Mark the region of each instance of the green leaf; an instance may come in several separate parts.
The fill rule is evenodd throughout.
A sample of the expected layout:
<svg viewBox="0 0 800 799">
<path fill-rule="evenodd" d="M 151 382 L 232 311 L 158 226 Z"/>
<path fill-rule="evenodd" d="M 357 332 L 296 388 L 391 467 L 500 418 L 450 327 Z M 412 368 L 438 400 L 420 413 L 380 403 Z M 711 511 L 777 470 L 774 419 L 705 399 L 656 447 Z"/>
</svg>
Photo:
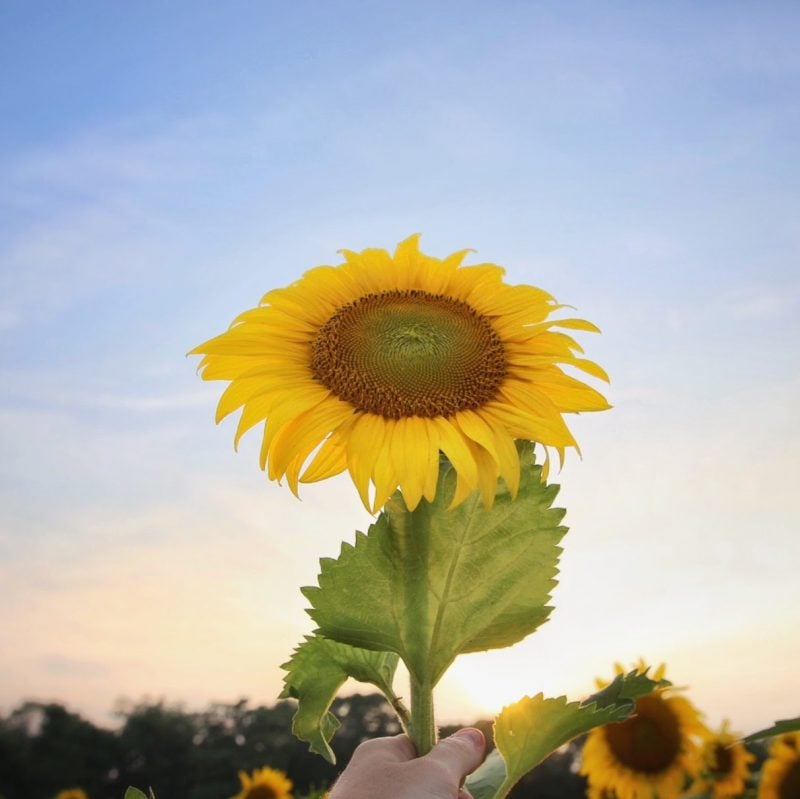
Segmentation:
<svg viewBox="0 0 800 799">
<path fill-rule="evenodd" d="M 513 501 L 504 484 L 499 483 L 493 508 L 485 510 L 477 490 L 455 509 L 447 510 L 455 489 L 456 473 L 447 462 L 442 465 L 437 495 L 432 503 L 423 500 L 412 513 L 407 510 L 398 491 L 366 534 L 356 533 L 355 545 L 343 544 L 339 559 L 322 559 L 318 586 L 302 590 L 313 606 L 309 612 L 323 636 L 358 647 L 399 653 L 417 683 L 433 687 L 458 654 L 512 645 L 532 632 L 546 620 L 551 609 L 546 605 L 555 582 L 560 541 L 567 529 L 559 525 L 565 511 L 550 507 L 559 488 L 542 484 L 540 467 L 533 465 L 532 445 L 521 445 L 521 478 L 518 496 Z"/>
<path fill-rule="evenodd" d="M 620 706 L 627 702 L 633 708 L 635 701 L 651 693 L 656 687 L 665 688 L 673 684 L 669 680 L 663 679 L 654 680 L 648 676 L 649 668 L 643 671 L 633 670 L 626 674 L 617 674 L 613 681 L 587 699 L 583 701 L 583 705 L 595 704 L 599 708 L 605 708 L 613 705 Z"/>
<path fill-rule="evenodd" d="M 398 703 L 391 686 L 399 657 L 394 653 L 369 651 L 350 646 L 317 636 L 308 636 L 294 652 L 291 659 L 281 667 L 287 671 L 281 698 L 298 698 L 298 707 L 293 719 L 292 730 L 296 737 L 309 743 L 312 751 L 335 763 L 335 755 L 328 744 L 340 723 L 328 709 L 342 684 L 348 677 L 377 686 L 393 704 Z"/>
<path fill-rule="evenodd" d="M 474 799 L 496 799 L 498 789 L 506 782 L 507 772 L 504 760 L 496 748 L 487 757 L 481 766 L 467 778 L 465 786 Z"/>
<path fill-rule="evenodd" d="M 750 743 L 761 740 L 766 738 L 791 732 L 800 731 L 800 717 L 792 719 L 778 720 L 770 727 L 750 734 L 743 739 L 743 743 Z"/>
<path fill-rule="evenodd" d="M 125 792 L 124 799 L 148 799 L 148 797 L 140 790 L 134 787 L 129 786 Z"/>
<path fill-rule="evenodd" d="M 666 681 L 657 682 L 635 671 L 625 675 L 620 675 L 608 686 L 583 702 L 568 702 L 566 697 L 544 699 L 542 694 L 532 697 L 525 697 L 518 702 L 505 708 L 495 721 L 494 734 L 498 754 L 491 756 L 467 781 L 467 787 L 476 799 L 502 799 L 521 778 L 554 751 L 575 737 L 598 726 L 627 719 L 634 712 L 636 700 L 660 685 L 667 685 Z"/>
</svg>

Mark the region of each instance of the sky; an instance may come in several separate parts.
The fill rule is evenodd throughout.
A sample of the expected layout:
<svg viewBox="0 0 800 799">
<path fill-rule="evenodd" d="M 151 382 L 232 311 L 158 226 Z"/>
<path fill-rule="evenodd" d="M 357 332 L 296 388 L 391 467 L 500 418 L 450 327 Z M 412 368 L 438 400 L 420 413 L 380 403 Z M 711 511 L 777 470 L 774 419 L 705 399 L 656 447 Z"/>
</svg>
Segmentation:
<svg viewBox="0 0 800 799">
<path fill-rule="evenodd" d="M 555 477 L 569 527 L 551 621 L 515 648 L 460 657 L 436 692 L 442 721 L 470 721 L 526 694 L 585 696 L 616 661 L 668 662 L 668 674 L 716 725 L 725 717 L 741 732 L 800 714 L 800 523 L 796 487 L 800 464 L 800 149 L 800 9 L 795 2 L 499 2 L 177 2 L 40 4 L 11 0 L 0 5 L 0 652 L 0 713 L 27 699 L 54 700 L 106 724 L 119 700 L 164 699 L 194 707 L 246 697 L 271 704 L 281 688 L 281 664 L 312 626 L 298 587 L 315 583 L 318 561 L 371 522 L 346 477 L 306 487 L 299 500 L 259 472 L 255 432 L 233 452 L 234 418 L 214 427 L 220 384 L 201 382 L 186 351 L 224 329 L 237 314 L 315 265 L 339 263 L 338 249 L 389 248 L 416 231 L 433 256 L 474 247 L 473 260 L 503 264 L 509 282 L 539 285 L 601 327 L 603 335 L 582 339 L 589 356 L 610 371 L 612 412 L 569 420 L 583 450 Z"/>
</svg>

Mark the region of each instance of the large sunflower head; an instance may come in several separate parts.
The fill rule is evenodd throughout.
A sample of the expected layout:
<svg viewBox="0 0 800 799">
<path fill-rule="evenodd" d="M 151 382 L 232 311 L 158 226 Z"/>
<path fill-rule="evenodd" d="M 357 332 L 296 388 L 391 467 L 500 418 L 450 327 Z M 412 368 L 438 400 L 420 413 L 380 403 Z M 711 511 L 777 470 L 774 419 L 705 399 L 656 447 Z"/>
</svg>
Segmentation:
<svg viewBox="0 0 800 799">
<path fill-rule="evenodd" d="M 800 799 L 800 733 L 796 732 L 778 736 L 771 745 L 769 758 L 764 762 L 758 793 L 758 799 Z"/>
<path fill-rule="evenodd" d="M 290 286 L 266 293 L 259 306 L 239 315 L 226 332 L 191 350 L 204 356 L 199 367 L 204 379 L 230 381 L 219 402 L 216 421 L 242 408 L 234 443 L 253 426 L 263 424 L 261 464 L 271 479 L 285 479 L 296 494 L 299 482 L 314 482 L 348 470 L 366 507 L 374 512 L 399 487 L 409 510 L 436 493 L 440 452 L 453 464 L 458 476 L 453 505 L 479 487 L 486 505 L 493 501 L 497 477 L 503 478 L 513 496 L 517 491 L 520 467 L 514 439 L 526 439 L 554 449 L 562 460 L 566 448 L 578 446 L 563 419 L 563 413 L 608 409 L 604 396 L 561 369 L 565 365 L 607 381 L 607 374 L 595 363 L 580 357 L 581 347 L 564 330 L 598 331 L 594 325 L 578 319 L 547 320 L 560 307 L 548 293 L 533 286 L 504 284 L 502 267 L 489 263 L 462 267 L 465 250 L 440 259 L 423 254 L 414 235 L 400 244 L 392 257 L 386 250 L 343 251 L 344 264 L 314 268 Z"/>
<path fill-rule="evenodd" d="M 700 755 L 700 765 L 699 776 L 693 787 L 693 791 L 707 794 L 713 799 L 723 799 L 740 796 L 744 791 L 750 772 L 749 764 L 755 760 L 755 756 L 740 742 L 741 736 L 730 731 L 728 722 L 725 721 L 720 729 L 708 737 L 703 743 Z"/>
<path fill-rule="evenodd" d="M 583 750 L 581 771 L 588 779 L 592 795 L 598 797 L 613 796 L 619 799 L 677 799 L 681 794 L 688 778 L 696 774 L 698 766 L 699 741 L 707 733 L 697 711 L 686 698 L 674 695 L 669 687 L 662 687 L 636 701 L 636 712 L 626 721 L 597 728 L 589 733 Z M 664 669 L 661 665 L 654 676 L 659 679 L 664 675 Z"/>
<path fill-rule="evenodd" d="M 273 768 L 264 767 L 259 769 L 255 769 L 251 774 L 243 771 L 238 772 L 242 790 L 232 799 L 292 799 L 291 792 L 293 785 L 284 772 Z"/>
</svg>

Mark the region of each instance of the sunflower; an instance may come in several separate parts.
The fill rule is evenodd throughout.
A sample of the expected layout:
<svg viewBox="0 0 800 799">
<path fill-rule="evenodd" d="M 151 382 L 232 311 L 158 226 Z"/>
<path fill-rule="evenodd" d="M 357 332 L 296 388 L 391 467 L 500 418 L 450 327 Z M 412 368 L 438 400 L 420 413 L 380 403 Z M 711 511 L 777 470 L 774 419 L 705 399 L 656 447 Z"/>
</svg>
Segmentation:
<svg viewBox="0 0 800 799">
<path fill-rule="evenodd" d="M 515 495 L 521 471 L 514 439 L 532 440 L 555 450 L 563 462 L 565 448 L 579 448 L 562 417 L 563 413 L 608 409 L 603 395 L 561 370 L 559 363 L 608 381 L 603 368 L 579 356 L 582 348 L 568 335 L 553 328 L 599 331 L 591 323 L 578 319 L 547 320 L 560 306 L 543 289 L 503 283 L 504 270 L 495 264 L 460 266 L 467 250 L 439 259 L 421 253 L 416 234 L 399 244 L 393 256 L 384 250 L 342 251 L 344 264 L 314 268 L 288 287 L 267 292 L 259 306 L 238 315 L 227 331 L 190 351 L 204 356 L 199 367 L 204 379 L 230 381 L 217 407 L 217 421 L 242 408 L 234 445 L 248 429 L 263 423 L 260 462 L 271 480 L 285 478 L 296 495 L 299 482 L 315 482 L 348 470 L 366 508 L 375 512 L 399 486 L 408 509 L 435 496 L 440 452 L 453 464 L 458 476 L 453 506 L 479 487 L 487 507 L 493 501 L 498 475 Z"/>
<path fill-rule="evenodd" d="M 758 793 L 758 799 L 800 799 L 800 733 L 795 732 L 782 735 L 773 741 L 770 751 L 770 756 L 764 763 Z"/>
<path fill-rule="evenodd" d="M 617 799 L 674 799 L 681 795 L 687 776 L 693 776 L 697 771 L 699 747 L 697 740 L 708 734 L 697 711 L 686 698 L 670 694 L 670 689 L 663 687 L 637 700 L 635 714 L 624 722 L 605 725 L 590 732 L 583 748 L 581 772 L 588 777 L 591 796 L 596 798 L 613 796 Z M 661 665 L 652 676 L 659 681 L 663 676 L 665 669 Z M 642 672 L 647 669 L 641 662 L 638 669 Z M 617 673 L 623 673 L 622 667 L 617 666 Z"/>
<path fill-rule="evenodd" d="M 56 795 L 55 799 L 88 799 L 86 792 L 80 788 L 71 788 L 62 790 Z"/>
<path fill-rule="evenodd" d="M 232 799 L 291 799 L 291 791 L 293 784 L 283 771 L 265 767 L 254 770 L 250 776 L 244 771 L 238 772 L 242 790 Z"/>
<path fill-rule="evenodd" d="M 740 742 L 741 736 L 730 732 L 728 722 L 724 721 L 720 730 L 708 738 L 703 744 L 700 757 L 700 775 L 693 787 L 693 791 L 707 793 L 713 799 L 725 799 L 729 797 L 738 797 L 744 792 L 746 783 L 750 773 L 749 764 L 755 760 L 755 756 Z"/>
<path fill-rule="evenodd" d="M 599 788 L 590 784 L 587 788 L 586 793 L 586 799 L 617 799 L 614 791 L 608 788 Z"/>
</svg>

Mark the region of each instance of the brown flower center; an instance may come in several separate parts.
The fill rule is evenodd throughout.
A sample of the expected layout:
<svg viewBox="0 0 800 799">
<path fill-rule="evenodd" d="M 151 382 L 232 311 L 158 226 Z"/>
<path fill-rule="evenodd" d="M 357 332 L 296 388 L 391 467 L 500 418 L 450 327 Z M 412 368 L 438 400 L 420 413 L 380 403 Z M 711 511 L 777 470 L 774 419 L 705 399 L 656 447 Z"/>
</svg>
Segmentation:
<svg viewBox="0 0 800 799">
<path fill-rule="evenodd" d="M 779 799 L 800 799 L 800 760 L 796 760 L 786 773 L 781 781 L 779 789 Z"/>
<path fill-rule="evenodd" d="M 359 410 L 395 419 L 411 416 L 431 417 L 451 415 L 458 411 L 478 408 L 495 397 L 506 372 L 504 346 L 489 320 L 462 301 L 418 290 L 409 290 L 367 295 L 338 309 L 319 331 L 312 345 L 311 369 L 314 376 L 337 396 Z"/>
<path fill-rule="evenodd" d="M 278 796 L 272 788 L 266 785 L 260 784 L 252 786 L 248 791 L 245 799 L 274 799 Z"/>
<path fill-rule="evenodd" d="M 710 770 L 716 778 L 724 777 L 732 772 L 733 766 L 733 757 L 731 749 L 721 744 L 715 743 L 710 761 Z"/>
<path fill-rule="evenodd" d="M 674 764 L 681 748 L 681 737 L 678 719 L 663 699 L 656 695 L 639 699 L 636 704 L 636 715 L 621 723 L 609 724 L 604 728 L 607 743 L 618 761 L 632 770 L 649 774 L 655 774 Z"/>
</svg>

